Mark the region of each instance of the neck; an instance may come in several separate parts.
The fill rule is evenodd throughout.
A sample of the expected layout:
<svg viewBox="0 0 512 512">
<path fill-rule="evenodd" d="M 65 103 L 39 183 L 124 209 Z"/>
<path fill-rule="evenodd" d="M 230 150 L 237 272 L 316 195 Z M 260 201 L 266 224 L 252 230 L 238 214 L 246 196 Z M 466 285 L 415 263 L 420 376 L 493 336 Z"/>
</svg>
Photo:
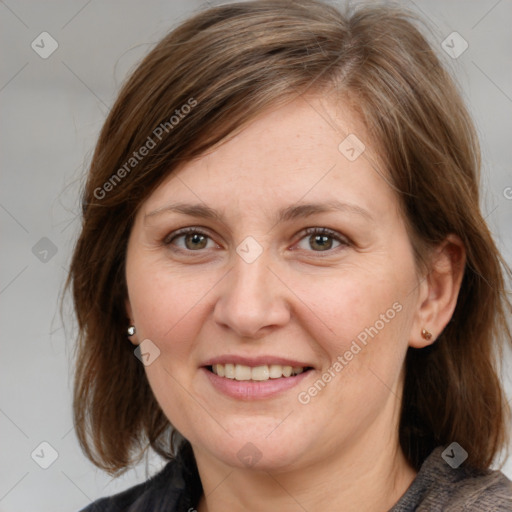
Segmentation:
<svg viewBox="0 0 512 512">
<path fill-rule="evenodd" d="M 198 512 L 215 512 L 228 509 L 233 511 L 278 510 L 285 512 L 301 509 L 313 512 L 332 509 L 334 503 L 337 510 L 342 503 L 344 512 L 366 510 L 380 512 L 388 511 L 404 493 L 416 476 L 416 472 L 407 462 L 398 444 L 398 440 L 394 443 L 382 438 L 377 442 L 363 438 L 348 449 L 343 449 L 343 454 L 335 453 L 329 458 L 299 469 L 287 472 L 256 471 L 252 469 L 241 469 L 220 465 L 219 461 L 209 460 L 202 456 L 197 457 L 200 476 L 205 492 L 198 506 Z"/>
</svg>

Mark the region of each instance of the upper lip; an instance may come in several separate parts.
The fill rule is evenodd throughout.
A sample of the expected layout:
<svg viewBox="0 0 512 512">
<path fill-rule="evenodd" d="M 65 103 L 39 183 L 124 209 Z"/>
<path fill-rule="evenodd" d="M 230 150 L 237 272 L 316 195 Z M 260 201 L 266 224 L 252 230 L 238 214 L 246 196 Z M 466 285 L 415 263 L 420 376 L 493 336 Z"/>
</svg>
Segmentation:
<svg viewBox="0 0 512 512">
<path fill-rule="evenodd" d="M 297 367 L 312 367 L 312 365 L 307 363 L 283 357 L 264 355 L 256 357 L 248 357 L 237 355 L 222 355 L 206 360 L 201 366 L 211 366 L 215 364 L 238 364 L 253 367 L 268 365 L 277 365 Z"/>
</svg>

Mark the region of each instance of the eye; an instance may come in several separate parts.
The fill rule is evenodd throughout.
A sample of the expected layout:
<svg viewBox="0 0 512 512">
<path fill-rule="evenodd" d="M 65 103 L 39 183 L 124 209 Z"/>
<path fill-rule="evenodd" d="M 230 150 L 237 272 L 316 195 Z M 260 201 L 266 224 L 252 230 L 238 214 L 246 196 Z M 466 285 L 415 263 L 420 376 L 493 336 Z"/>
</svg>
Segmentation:
<svg viewBox="0 0 512 512">
<path fill-rule="evenodd" d="M 349 245 L 347 240 L 336 232 L 326 228 L 315 227 L 313 228 L 308 228 L 305 232 L 306 236 L 301 239 L 298 245 L 299 249 L 312 250 L 315 252 L 326 252 L 339 247 Z"/>
<path fill-rule="evenodd" d="M 196 228 L 185 228 L 175 232 L 166 237 L 164 241 L 165 245 L 172 245 L 177 247 L 178 249 L 186 251 L 198 251 L 204 249 L 213 248 L 217 246 L 209 236 L 209 235 Z"/>
<path fill-rule="evenodd" d="M 349 245 L 349 242 L 342 236 L 336 232 L 327 228 L 315 227 L 304 230 L 305 235 L 301 239 L 297 245 L 298 248 L 315 252 L 327 252 L 340 247 Z M 173 246 L 179 250 L 189 252 L 196 252 L 207 249 L 218 247 L 208 234 L 197 228 L 192 227 L 179 230 L 168 235 L 163 241 L 165 245 Z"/>
</svg>

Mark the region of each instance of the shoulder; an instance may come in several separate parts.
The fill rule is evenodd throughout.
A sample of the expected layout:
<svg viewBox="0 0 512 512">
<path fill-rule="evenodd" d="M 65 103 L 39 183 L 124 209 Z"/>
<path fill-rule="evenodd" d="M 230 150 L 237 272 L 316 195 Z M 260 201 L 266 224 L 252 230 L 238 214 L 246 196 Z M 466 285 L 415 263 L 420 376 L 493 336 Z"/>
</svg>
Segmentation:
<svg viewBox="0 0 512 512">
<path fill-rule="evenodd" d="M 512 483 L 504 474 L 499 471 L 491 471 L 482 475 L 466 475 L 446 488 L 444 495 L 447 497 L 446 504 L 452 506 L 442 510 L 465 511 L 470 511 L 479 512 L 484 510 L 491 512 L 503 512 L 512 510 Z"/>
<path fill-rule="evenodd" d="M 168 463 L 161 471 L 143 483 L 130 488 L 113 496 L 99 499 L 83 509 L 79 512 L 139 512 L 150 510 L 154 512 L 171 512 L 179 510 L 187 510 L 192 507 L 192 494 L 181 467 L 177 461 L 173 460 Z"/>
<path fill-rule="evenodd" d="M 512 510 L 512 482 L 500 471 L 488 471 L 484 473 L 476 473 L 461 467 L 452 468 L 442 457 L 443 448 L 438 446 L 424 462 L 416 478 L 403 496 L 390 512 L 404 512 L 414 510 L 418 512 L 479 512 L 483 511 L 492 512 L 503 512 Z"/>
</svg>

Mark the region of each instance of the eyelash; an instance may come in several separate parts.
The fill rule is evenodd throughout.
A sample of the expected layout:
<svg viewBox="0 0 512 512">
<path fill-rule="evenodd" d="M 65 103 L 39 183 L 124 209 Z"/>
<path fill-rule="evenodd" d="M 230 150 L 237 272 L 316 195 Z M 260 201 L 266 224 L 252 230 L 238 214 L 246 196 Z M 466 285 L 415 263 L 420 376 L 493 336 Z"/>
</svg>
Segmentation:
<svg viewBox="0 0 512 512">
<path fill-rule="evenodd" d="M 350 242 L 347 238 L 328 228 L 322 227 L 310 227 L 303 230 L 302 234 L 297 243 L 298 243 L 308 236 L 319 235 L 328 236 L 340 244 L 338 247 L 324 251 L 307 251 L 321 254 L 322 252 L 331 253 L 343 247 L 349 246 Z M 208 233 L 196 227 L 189 227 L 181 229 L 166 236 L 162 241 L 163 244 L 167 246 L 173 246 L 172 242 L 181 237 L 190 234 L 197 234 L 212 239 Z M 202 250 L 195 251 L 176 247 L 172 249 L 178 252 L 185 252 L 189 253 L 198 252 L 202 252 Z"/>
</svg>

